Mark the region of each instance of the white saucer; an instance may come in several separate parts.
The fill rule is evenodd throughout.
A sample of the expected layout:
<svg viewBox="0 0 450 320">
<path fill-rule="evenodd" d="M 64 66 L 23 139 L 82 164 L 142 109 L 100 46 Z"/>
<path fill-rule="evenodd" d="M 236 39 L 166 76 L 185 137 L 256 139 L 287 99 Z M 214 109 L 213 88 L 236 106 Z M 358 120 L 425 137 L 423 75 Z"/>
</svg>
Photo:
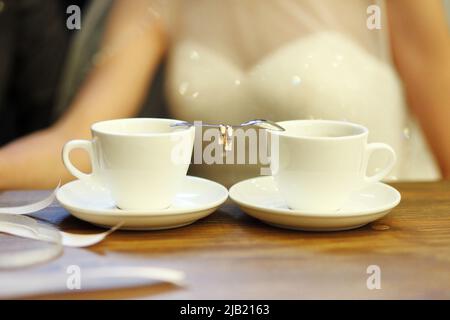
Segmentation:
<svg viewBox="0 0 450 320">
<path fill-rule="evenodd" d="M 335 212 L 303 212 L 299 210 L 293 210 L 288 207 L 279 193 L 272 176 L 255 178 L 236 183 L 229 191 L 230 198 L 239 205 L 242 210 L 248 214 L 268 224 L 275 226 L 289 229 L 311 231 L 332 231 L 347 230 L 357 228 L 379 219 L 386 215 L 400 202 L 401 196 L 399 192 L 391 186 L 381 183 L 374 183 L 360 191 L 354 193 L 343 207 Z"/>
<path fill-rule="evenodd" d="M 180 191 L 176 196 L 172 206 L 166 209 L 158 210 L 122 210 L 117 208 L 108 193 L 78 180 L 69 183 L 60 188 L 57 192 L 56 197 L 60 204 L 73 215 L 80 219 L 102 227 L 113 227 L 123 222 L 121 229 L 130 230 L 158 230 L 175 228 L 191 224 L 198 220 L 207 216 L 216 210 L 228 197 L 228 192 L 226 188 L 215 182 L 200 178 L 187 176 Z"/>
</svg>

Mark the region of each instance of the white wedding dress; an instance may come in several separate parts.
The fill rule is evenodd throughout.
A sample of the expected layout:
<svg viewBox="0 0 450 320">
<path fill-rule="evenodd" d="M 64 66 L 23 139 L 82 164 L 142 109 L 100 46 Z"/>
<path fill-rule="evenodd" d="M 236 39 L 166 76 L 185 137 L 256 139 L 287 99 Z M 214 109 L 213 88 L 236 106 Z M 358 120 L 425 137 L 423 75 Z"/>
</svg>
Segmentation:
<svg viewBox="0 0 450 320">
<path fill-rule="evenodd" d="M 213 123 L 239 123 L 249 119 L 262 118 L 278 121 L 290 119 L 330 119 L 350 121 L 367 126 L 370 132 L 369 141 L 389 143 L 398 154 L 398 163 L 387 180 L 432 180 L 440 178 L 439 171 L 417 123 L 410 113 L 405 100 L 402 85 L 391 61 L 385 8 L 383 1 L 351 0 L 342 1 L 328 0 L 172 0 L 162 3 L 162 11 L 171 40 L 166 92 L 172 117 L 189 121 L 200 120 Z M 237 166 L 233 165 L 199 166 L 193 165 L 194 174 L 205 176 L 228 185 L 240 180 L 260 174 L 256 166 Z M 369 30 L 366 23 L 368 17 L 367 8 L 373 4 L 378 5 L 381 10 L 381 29 Z M 369 167 L 372 172 L 383 165 L 384 158 L 382 154 L 377 154 Z"/>
</svg>

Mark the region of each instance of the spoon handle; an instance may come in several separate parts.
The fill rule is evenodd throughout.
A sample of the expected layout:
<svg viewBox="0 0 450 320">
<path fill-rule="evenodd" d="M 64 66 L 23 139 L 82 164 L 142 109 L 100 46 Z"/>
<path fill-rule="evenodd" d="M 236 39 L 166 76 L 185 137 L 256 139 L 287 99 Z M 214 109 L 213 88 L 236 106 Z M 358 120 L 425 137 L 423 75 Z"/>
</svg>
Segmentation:
<svg viewBox="0 0 450 320">
<path fill-rule="evenodd" d="M 256 126 L 267 130 L 284 131 L 286 130 L 283 127 L 273 121 L 261 119 L 254 119 L 256 120 L 251 120 L 238 125 L 228 125 L 234 128 L 244 127 L 249 126 Z M 220 124 L 210 124 L 201 122 L 193 123 L 185 121 L 181 121 L 170 125 L 172 127 L 190 127 L 195 126 L 215 128 L 220 128 L 226 125 Z"/>
<path fill-rule="evenodd" d="M 277 123 L 270 120 L 260 119 L 254 119 L 256 120 L 251 120 L 241 124 L 241 126 L 256 126 L 264 129 L 278 131 L 285 131 L 285 129 Z"/>
</svg>

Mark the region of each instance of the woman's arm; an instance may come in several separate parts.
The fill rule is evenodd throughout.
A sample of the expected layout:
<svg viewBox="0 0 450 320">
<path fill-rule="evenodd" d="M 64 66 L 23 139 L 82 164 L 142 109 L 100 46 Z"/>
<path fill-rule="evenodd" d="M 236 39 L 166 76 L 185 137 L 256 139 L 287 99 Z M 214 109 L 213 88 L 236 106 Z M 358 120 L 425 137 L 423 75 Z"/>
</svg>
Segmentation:
<svg viewBox="0 0 450 320">
<path fill-rule="evenodd" d="M 61 152 L 63 144 L 71 139 L 90 137 L 90 125 L 99 120 L 133 116 L 137 114 L 149 87 L 153 75 L 165 50 L 165 37 L 160 22 L 149 8 L 149 0 L 117 0 L 111 12 L 102 45 L 101 53 L 96 57 L 96 64 L 69 109 L 56 124 L 49 128 L 17 140 L 0 149 L 0 189 L 49 188 L 54 187 L 61 178 L 64 182 L 71 178 L 61 161 Z M 89 170 L 89 163 L 85 154 L 74 151 L 72 158 L 78 167 Z"/>
<path fill-rule="evenodd" d="M 441 0 L 387 0 L 392 44 L 395 62 L 406 89 L 409 105 L 418 118 L 437 161 L 445 178 L 450 179 L 450 38 Z"/>
</svg>

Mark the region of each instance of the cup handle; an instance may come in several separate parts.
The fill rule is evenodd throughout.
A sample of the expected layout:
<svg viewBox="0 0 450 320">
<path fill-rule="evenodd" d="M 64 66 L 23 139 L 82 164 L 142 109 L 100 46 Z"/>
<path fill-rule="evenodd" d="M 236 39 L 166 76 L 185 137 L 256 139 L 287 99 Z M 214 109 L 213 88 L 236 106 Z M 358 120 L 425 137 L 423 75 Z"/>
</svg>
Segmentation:
<svg viewBox="0 0 450 320">
<path fill-rule="evenodd" d="M 72 140 L 65 144 L 63 148 L 62 156 L 63 158 L 63 162 L 65 166 L 71 174 L 77 178 L 82 181 L 91 181 L 94 176 L 94 155 L 92 141 L 84 140 Z M 88 154 L 90 158 L 92 166 L 92 173 L 88 174 L 84 173 L 75 167 L 70 160 L 70 152 L 75 149 L 81 149 L 85 150 Z"/>
<path fill-rule="evenodd" d="M 365 170 L 367 170 L 368 163 L 371 156 L 375 151 L 383 150 L 389 152 L 389 158 L 388 163 L 385 168 L 381 170 L 375 174 L 371 176 L 365 175 L 365 181 L 369 183 L 377 182 L 381 180 L 387 176 L 394 166 L 396 161 L 396 156 L 395 152 L 392 147 L 386 144 L 382 143 L 369 143 L 366 148 L 366 166 Z"/>
</svg>

